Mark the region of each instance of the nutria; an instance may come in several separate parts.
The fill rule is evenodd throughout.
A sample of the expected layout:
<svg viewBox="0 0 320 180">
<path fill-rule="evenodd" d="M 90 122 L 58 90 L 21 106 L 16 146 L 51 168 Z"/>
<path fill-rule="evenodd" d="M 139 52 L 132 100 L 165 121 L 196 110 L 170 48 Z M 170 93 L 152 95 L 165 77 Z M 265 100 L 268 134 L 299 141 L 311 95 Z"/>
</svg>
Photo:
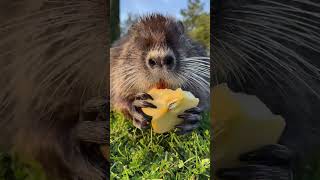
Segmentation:
<svg viewBox="0 0 320 180">
<path fill-rule="evenodd" d="M 17 153 L 23 158 L 31 158 L 39 162 L 44 169 L 48 179 L 107 179 L 109 172 L 108 168 L 109 164 L 100 150 L 100 145 L 108 145 L 107 108 L 108 110 L 107 98 L 108 52 L 109 52 L 108 43 L 107 12 L 109 5 L 106 1 L 96 0 L 69 1 L 61 0 L 55 1 L 31 0 L 23 1 L 7 1 L 1 2 L 0 11 L 1 16 L 0 35 L 0 70 L 1 74 L 0 81 L 0 147 L 5 150 Z"/>
<path fill-rule="evenodd" d="M 130 119 L 132 119 L 135 126 L 139 128 L 143 128 L 147 127 L 151 118 L 141 111 L 141 107 L 148 107 L 155 108 L 155 106 L 145 100 L 152 98 L 147 92 L 153 88 L 164 88 L 175 89 L 180 87 L 184 90 L 192 92 L 195 96 L 199 98 L 200 102 L 198 107 L 191 109 L 180 116 L 185 120 L 182 124 L 177 126 L 180 130 L 179 133 L 185 133 L 190 132 L 198 126 L 200 118 L 199 113 L 207 108 L 209 103 L 209 60 L 207 57 L 207 53 L 201 45 L 192 40 L 186 35 L 183 24 L 172 17 L 166 16 L 159 14 L 151 14 L 143 16 L 129 29 L 128 33 L 118 40 L 112 47 L 110 51 L 111 80 L 111 104 L 113 108 L 122 112 Z"/>
<path fill-rule="evenodd" d="M 212 44 L 211 55 L 213 71 L 211 79 L 212 86 L 225 81 L 235 91 L 240 91 L 258 96 L 274 113 L 282 115 L 286 121 L 286 128 L 278 144 L 264 147 L 254 152 L 241 156 L 240 159 L 249 163 L 250 165 L 233 169 L 211 169 L 215 172 L 223 179 L 230 179 L 234 180 L 241 179 L 251 180 L 260 179 L 296 179 L 307 173 L 304 168 L 309 166 L 313 158 L 318 156 L 320 142 L 319 137 L 320 133 L 319 110 L 320 103 L 319 98 L 319 64 L 318 60 L 320 49 L 319 3 L 315 1 L 255 0 L 226 0 L 213 2 L 211 11 L 213 23 L 211 39 Z"/>
</svg>

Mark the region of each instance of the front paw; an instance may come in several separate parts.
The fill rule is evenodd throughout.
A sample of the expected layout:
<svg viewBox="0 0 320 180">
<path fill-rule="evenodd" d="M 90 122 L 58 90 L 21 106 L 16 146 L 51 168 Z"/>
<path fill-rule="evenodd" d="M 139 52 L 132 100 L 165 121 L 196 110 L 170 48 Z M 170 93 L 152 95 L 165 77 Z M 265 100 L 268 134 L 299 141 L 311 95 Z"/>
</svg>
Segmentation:
<svg viewBox="0 0 320 180">
<path fill-rule="evenodd" d="M 108 109 L 109 110 L 107 97 L 94 97 L 86 102 L 82 108 L 80 116 L 80 120 L 83 121 L 105 121 L 105 123 L 108 119 L 107 118 Z"/>
<path fill-rule="evenodd" d="M 291 166 L 293 157 L 294 156 L 292 151 L 291 151 L 285 146 L 278 144 L 270 144 L 272 145 L 267 145 L 257 150 L 243 154 L 239 157 L 239 160 L 245 162 L 252 164 L 261 164 L 271 166 L 282 166 L 286 167 L 287 166 Z"/>
<path fill-rule="evenodd" d="M 293 154 L 289 149 L 284 146 L 277 144 L 273 145 L 268 145 L 261 148 L 257 150 L 250 152 L 244 154 L 239 157 L 239 160 L 246 163 L 246 165 L 240 167 L 234 168 L 230 168 L 218 169 L 216 172 L 216 176 L 224 180 L 245 180 L 243 179 L 250 180 L 262 179 L 275 180 L 292 180 L 292 167 L 291 169 L 292 164 Z"/>
<path fill-rule="evenodd" d="M 94 97 L 87 101 L 83 106 L 79 115 L 79 121 L 75 127 L 74 126 L 73 132 L 76 138 L 80 141 L 88 143 L 101 144 L 105 145 L 109 143 L 109 125 L 107 115 L 108 117 L 108 110 L 107 112 L 108 108 L 109 110 L 107 97 Z"/>
<path fill-rule="evenodd" d="M 221 180 L 292 180 L 293 178 L 293 174 L 291 169 L 282 167 L 275 166 L 257 165 L 247 165 L 239 167 L 236 168 L 220 169 L 216 172 L 216 176 Z"/>
<path fill-rule="evenodd" d="M 183 114 L 179 115 L 178 114 L 178 118 L 182 118 L 183 120 L 183 122 L 175 127 L 179 129 L 180 129 L 177 133 L 181 135 L 184 134 L 192 132 L 192 131 L 198 127 L 199 127 L 201 118 L 201 114 L 202 110 L 198 107 L 196 107 L 185 111 Z"/>
<path fill-rule="evenodd" d="M 131 115 L 133 120 L 133 125 L 138 128 L 140 129 L 145 128 L 149 125 L 152 118 L 152 117 L 145 114 L 142 110 L 142 108 L 157 108 L 156 106 L 146 100 L 153 100 L 153 99 L 149 94 L 145 93 L 140 93 L 135 96 L 133 101 L 131 105 L 130 112 Z"/>
</svg>

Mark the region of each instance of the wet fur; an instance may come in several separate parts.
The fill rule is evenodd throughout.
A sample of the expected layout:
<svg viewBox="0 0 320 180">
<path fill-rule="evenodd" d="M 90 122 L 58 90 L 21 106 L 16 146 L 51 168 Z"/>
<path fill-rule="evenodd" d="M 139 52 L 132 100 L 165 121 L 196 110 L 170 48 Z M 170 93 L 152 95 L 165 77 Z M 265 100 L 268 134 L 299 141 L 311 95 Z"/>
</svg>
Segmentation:
<svg viewBox="0 0 320 180">
<path fill-rule="evenodd" d="M 213 29 L 211 37 L 212 47 L 211 51 L 213 67 L 212 71 L 211 86 L 226 81 L 234 90 L 256 95 L 275 113 L 280 114 L 286 119 L 287 127 L 280 141 L 281 144 L 285 145 L 299 155 L 295 168 L 304 166 L 308 158 L 312 158 L 319 151 L 320 143 L 319 139 L 320 131 L 319 111 L 317 110 L 320 105 L 319 96 L 320 90 L 319 85 L 319 65 L 320 45 L 319 2 L 296 0 L 292 1 L 276 0 L 267 1 L 261 0 L 239 0 L 235 1 L 228 1 L 214 2 L 212 7 Z M 295 170 L 296 177 L 304 172 Z"/>
<path fill-rule="evenodd" d="M 108 87 L 106 82 L 107 76 L 108 44 L 107 11 L 108 5 L 105 1 L 95 0 L 63 1 L 24 0 L 19 2 L 15 1 L 2 1 L 0 8 L 0 74 L 0 146 L 7 150 L 17 152 L 23 157 L 29 157 L 40 162 L 47 174 L 49 179 L 105 179 L 108 164 L 102 156 L 95 141 L 99 141 L 99 144 L 107 144 L 107 129 L 105 121 L 95 123 L 95 116 L 81 120 L 84 105 L 89 99 L 99 96 L 106 96 Z"/>
</svg>

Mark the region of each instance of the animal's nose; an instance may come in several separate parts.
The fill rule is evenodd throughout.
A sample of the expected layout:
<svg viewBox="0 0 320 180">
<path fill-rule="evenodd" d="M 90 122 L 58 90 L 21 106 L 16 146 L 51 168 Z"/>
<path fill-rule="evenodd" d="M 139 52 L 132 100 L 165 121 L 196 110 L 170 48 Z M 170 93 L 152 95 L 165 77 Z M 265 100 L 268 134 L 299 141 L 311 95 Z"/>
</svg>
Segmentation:
<svg viewBox="0 0 320 180">
<path fill-rule="evenodd" d="M 171 55 L 167 55 L 163 57 L 150 57 L 147 62 L 149 67 L 153 69 L 154 68 L 172 68 L 175 62 L 175 60 L 173 56 Z"/>
<path fill-rule="evenodd" d="M 162 65 L 165 66 L 171 67 L 173 65 L 174 61 L 174 57 L 170 55 L 168 55 L 164 57 L 161 62 Z"/>
</svg>

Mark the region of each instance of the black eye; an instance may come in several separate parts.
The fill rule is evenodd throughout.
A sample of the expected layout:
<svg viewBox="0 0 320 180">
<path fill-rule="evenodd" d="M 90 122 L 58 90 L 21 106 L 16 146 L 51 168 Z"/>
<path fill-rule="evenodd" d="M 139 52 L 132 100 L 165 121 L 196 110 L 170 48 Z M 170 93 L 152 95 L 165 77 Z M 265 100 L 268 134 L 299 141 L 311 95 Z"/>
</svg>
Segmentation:
<svg viewBox="0 0 320 180">
<path fill-rule="evenodd" d="M 150 58 L 148 61 L 148 62 L 151 68 L 152 67 L 156 65 L 156 61 L 154 59 Z"/>
</svg>

